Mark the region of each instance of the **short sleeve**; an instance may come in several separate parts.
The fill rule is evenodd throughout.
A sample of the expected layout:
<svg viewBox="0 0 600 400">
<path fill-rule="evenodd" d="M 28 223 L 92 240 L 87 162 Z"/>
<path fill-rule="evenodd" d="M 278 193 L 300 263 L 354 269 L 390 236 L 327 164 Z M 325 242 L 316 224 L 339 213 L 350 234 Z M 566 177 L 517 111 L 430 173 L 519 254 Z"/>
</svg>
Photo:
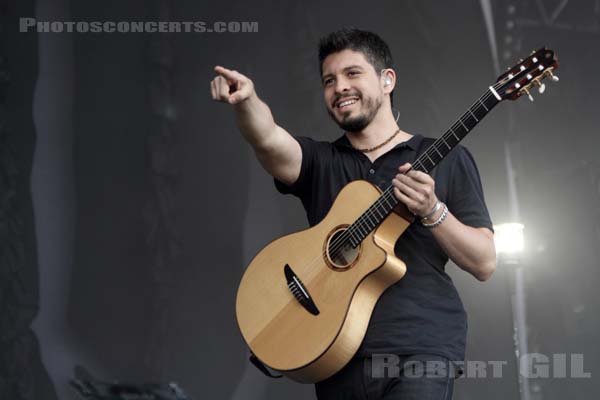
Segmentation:
<svg viewBox="0 0 600 400">
<path fill-rule="evenodd" d="M 450 173 L 447 198 L 447 205 L 450 211 L 456 218 L 464 224 L 473 227 L 486 227 L 493 231 L 493 226 L 485 201 L 480 176 L 474 159 L 470 152 L 464 146 L 457 146 L 454 151 L 456 152 L 453 161 L 450 166 Z"/>
<path fill-rule="evenodd" d="M 311 190 L 312 186 L 312 182 L 311 178 L 314 174 L 316 167 L 319 149 L 318 150 L 319 142 L 307 137 L 301 136 L 294 136 L 294 138 L 300 145 L 302 153 L 301 169 L 298 178 L 292 185 L 288 185 L 274 178 L 275 185 L 278 191 L 283 194 L 292 194 L 299 197 Z"/>
</svg>

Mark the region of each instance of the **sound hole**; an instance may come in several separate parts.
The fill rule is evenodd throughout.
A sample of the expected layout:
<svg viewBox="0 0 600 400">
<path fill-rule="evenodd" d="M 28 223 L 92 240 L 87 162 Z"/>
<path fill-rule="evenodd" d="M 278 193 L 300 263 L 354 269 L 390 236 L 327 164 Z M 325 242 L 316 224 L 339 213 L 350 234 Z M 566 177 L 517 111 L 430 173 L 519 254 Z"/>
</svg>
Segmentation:
<svg viewBox="0 0 600 400">
<path fill-rule="evenodd" d="M 347 269 L 354 263 L 358 256 L 360 247 L 352 248 L 347 237 L 343 234 L 346 230 L 346 228 L 342 228 L 333 232 L 327 243 L 327 252 L 328 260 L 333 268 L 342 269 Z"/>
</svg>

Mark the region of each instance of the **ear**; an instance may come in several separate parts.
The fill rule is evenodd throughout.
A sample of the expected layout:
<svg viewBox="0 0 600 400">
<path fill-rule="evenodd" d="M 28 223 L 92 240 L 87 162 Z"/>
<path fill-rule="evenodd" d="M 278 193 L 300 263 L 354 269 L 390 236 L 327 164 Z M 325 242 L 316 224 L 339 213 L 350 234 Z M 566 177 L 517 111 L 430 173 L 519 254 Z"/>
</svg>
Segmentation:
<svg viewBox="0 0 600 400">
<path fill-rule="evenodd" d="M 386 69 L 383 69 L 381 73 L 381 77 L 383 81 L 383 88 L 384 94 L 388 94 L 392 92 L 394 90 L 396 78 L 396 75 L 394 70 L 390 68 Z"/>
</svg>

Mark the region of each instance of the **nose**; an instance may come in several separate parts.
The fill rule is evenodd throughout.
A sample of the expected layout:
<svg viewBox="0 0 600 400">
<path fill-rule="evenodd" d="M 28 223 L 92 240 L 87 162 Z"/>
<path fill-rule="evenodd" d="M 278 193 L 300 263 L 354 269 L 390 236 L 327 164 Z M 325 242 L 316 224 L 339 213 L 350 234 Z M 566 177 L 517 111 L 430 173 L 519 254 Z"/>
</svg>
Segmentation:
<svg viewBox="0 0 600 400">
<path fill-rule="evenodd" d="M 336 80 L 334 89 L 336 93 L 342 93 L 347 91 L 350 90 L 350 85 L 348 80 L 343 77 L 341 77 L 337 79 Z"/>
</svg>

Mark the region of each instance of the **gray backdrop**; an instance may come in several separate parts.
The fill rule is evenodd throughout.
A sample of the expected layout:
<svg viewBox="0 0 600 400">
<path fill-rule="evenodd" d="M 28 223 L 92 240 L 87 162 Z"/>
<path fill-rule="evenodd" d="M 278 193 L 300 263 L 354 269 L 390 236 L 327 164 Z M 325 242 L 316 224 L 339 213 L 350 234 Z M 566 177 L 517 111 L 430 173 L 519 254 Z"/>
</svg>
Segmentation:
<svg viewBox="0 0 600 400">
<path fill-rule="evenodd" d="M 499 72 L 544 44 L 558 51 L 561 81 L 531 103 L 525 99 L 500 104 L 465 142 L 478 163 L 491 216 L 496 224 L 512 217 L 505 155 L 511 154 L 520 214 L 527 231 L 526 280 L 529 350 L 547 355 L 581 353 L 590 379 L 533 379 L 531 385 L 534 399 L 593 398 L 599 391 L 598 374 L 598 250 L 600 242 L 600 171 L 598 125 L 600 5 L 598 1 L 483 1 L 317 2 L 249 2 L 41 0 L 9 4 L 2 9 L 4 70 L 10 71 L 2 117 L 8 129 L 0 133 L 14 151 L 2 153 L 2 176 L 15 177 L 2 181 L 4 193 L 17 193 L 0 205 L 3 241 L 22 250 L 2 259 L 3 305 L 12 311 L 2 316 L 0 399 L 75 399 L 67 384 L 75 365 L 81 365 L 101 379 L 137 382 L 179 382 L 193 398 L 244 399 L 314 398 L 313 386 L 265 378 L 247 362 L 247 352 L 236 325 L 234 311 L 236 289 L 246 264 L 261 247 L 277 236 L 306 226 L 304 212 L 296 199 L 279 195 L 236 129 L 231 107 L 211 101 L 209 90 L 214 65 L 224 65 L 252 77 L 260 97 L 270 106 L 277 122 L 292 133 L 330 141 L 342 133 L 328 117 L 322 99 L 316 52 L 318 37 L 348 24 L 378 32 L 392 47 L 398 78 L 394 101 L 401 112 L 400 127 L 409 132 L 438 137 L 496 78 Z M 518 397 L 514 357 L 510 289 L 511 269 L 499 267 L 492 279 L 482 284 L 453 265 L 447 266 L 469 312 L 468 360 L 507 361 L 502 378 L 460 379 L 455 386 L 455 399 Z M 258 21 L 258 33 L 109 34 L 18 33 L 17 20 L 24 15 L 44 20 L 100 21 L 139 20 L 180 21 Z"/>
</svg>

